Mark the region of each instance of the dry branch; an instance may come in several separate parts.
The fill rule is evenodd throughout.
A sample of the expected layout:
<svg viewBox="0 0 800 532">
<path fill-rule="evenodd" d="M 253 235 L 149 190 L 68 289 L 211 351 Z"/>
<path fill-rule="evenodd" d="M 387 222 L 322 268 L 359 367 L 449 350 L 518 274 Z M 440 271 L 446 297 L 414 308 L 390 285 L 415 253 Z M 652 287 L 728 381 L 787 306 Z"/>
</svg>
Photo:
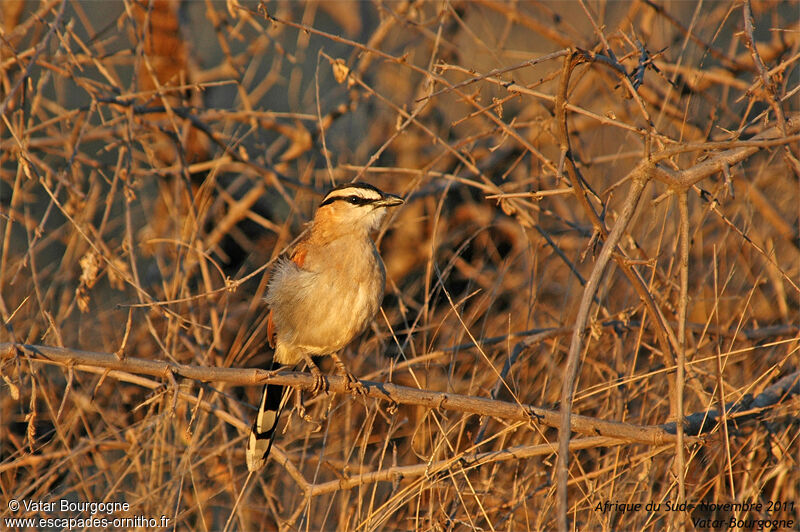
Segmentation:
<svg viewBox="0 0 800 532">
<path fill-rule="evenodd" d="M 269 383 L 309 390 L 314 389 L 315 381 L 312 374 L 299 372 L 274 372 L 258 369 L 207 367 L 186 365 L 165 361 L 157 361 L 131 357 L 120 358 L 113 354 L 84 351 L 49 346 L 2 343 L 0 347 L 0 358 L 7 359 L 19 354 L 36 362 L 53 363 L 79 370 L 85 367 L 107 369 L 154 376 L 168 379 L 172 376 L 187 378 L 203 382 L 222 382 L 238 385 L 261 385 Z M 417 405 L 429 408 L 454 411 L 516 421 L 540 423 L 552 427 L 559 427 L 559 413 L 553 410 L 465 395 L 416 389 L 389 383 L 360 381 L 369 397 L 384 400 L 396 405 Z M 584 434 L 617 438 L 627 441 L 658 445 L 674 441 L 675 436 L 658 427 L 635 425 L 602 420 L 577 415 L 571 417 L 571 430 Z M 325 376 L 328 391 L 333 393 L 354 394 L 347 386 L 347 379 L 337 376 Z"/>
<path fill-rule="evenodd" d="M 692 436 L 697 436 L 712 431 L 725 422 L 725 426 L 738 424 L 762 416 L 767 409 L 792 398 L 800 394 L 800 370 L 782 377 L 756 396 L 748 395 L 736 401 L 731 401 L 725 404 L 723 410 L 713 409 L 703 412 L 697 412 L 684 417 L 684 433 Z M 678 427 L 674 421 L 660 426 L 674 435 Z"/>
</svg>

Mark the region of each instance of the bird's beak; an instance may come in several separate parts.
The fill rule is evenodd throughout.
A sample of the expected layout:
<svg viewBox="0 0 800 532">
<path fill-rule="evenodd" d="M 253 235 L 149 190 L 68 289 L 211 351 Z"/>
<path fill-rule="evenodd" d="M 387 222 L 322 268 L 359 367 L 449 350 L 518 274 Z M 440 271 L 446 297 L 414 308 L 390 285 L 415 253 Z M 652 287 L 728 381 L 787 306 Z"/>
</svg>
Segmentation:
<svg viewBox="0 0 800 532">
<path fill-rule="evenodd" d="M 383 198 L 377 202 L 376 201 L 376 206 L 383 207 L 391 207 L 398 206 L 404 203 L 404 200 L 398 196 L 391 194 L 385 193 Z"/>
</svg>

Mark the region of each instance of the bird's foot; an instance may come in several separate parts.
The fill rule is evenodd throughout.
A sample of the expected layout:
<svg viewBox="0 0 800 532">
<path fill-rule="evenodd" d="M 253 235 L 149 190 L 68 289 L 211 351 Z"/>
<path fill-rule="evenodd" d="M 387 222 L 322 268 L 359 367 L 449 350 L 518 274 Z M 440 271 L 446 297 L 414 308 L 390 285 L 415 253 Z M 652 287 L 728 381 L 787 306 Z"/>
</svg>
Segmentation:
<svg viewBox="0 0 800 532">
<path fill-rule="evenodd" d="M 347 381 L 346 388 L 347 390 L 356 394 L 362 397 L 367 397 L 367 388 L 355 377 L 349 372 L 345 372 L 344 376 Z"/>
<path fill-rule="evenodd" d="M 328 389 L 327 382 L 319 368 L 313 361 L 310 356 L 305 356 L 305 361 L 308 368 L 314 378 L 314 385 L 311 390 L 312 395 L 315 396 L 324 391 L 327 393 Z"/>
<path fill-rule="evenodd" d="M 328 389 L 327 382 L 323 375 L 319 369 L 315 364 L 309 368 L 314 378 L 314 385 L 311 391 L 312 395 L 315 396 L 322 392 L 327 393 Z"/>
<path fill-rule="evenodd" d="M 336 354 L 332 355 L 337 373 L 344 377 L 347 381 L 345 387 L 347 391 L 363 397 L 367 395 L 367 389 L 353 374 L 349 372 L 342 360 Z"/>
</svg>

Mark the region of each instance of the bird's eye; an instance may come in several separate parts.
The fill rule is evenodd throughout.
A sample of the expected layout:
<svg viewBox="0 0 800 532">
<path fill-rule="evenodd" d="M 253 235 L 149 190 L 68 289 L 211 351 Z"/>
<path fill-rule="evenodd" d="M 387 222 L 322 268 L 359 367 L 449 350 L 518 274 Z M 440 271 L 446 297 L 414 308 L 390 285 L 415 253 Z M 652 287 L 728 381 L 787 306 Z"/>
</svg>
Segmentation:
<svg viewBox="0 0 800 532">
<path fill-rule="evenodd" d="M 352 204 L 355 205 L 359 205 L 360 203 L 360 198 L 359 198 L 355 196 L 350 196 L 347 201 Z"/>
</svg>

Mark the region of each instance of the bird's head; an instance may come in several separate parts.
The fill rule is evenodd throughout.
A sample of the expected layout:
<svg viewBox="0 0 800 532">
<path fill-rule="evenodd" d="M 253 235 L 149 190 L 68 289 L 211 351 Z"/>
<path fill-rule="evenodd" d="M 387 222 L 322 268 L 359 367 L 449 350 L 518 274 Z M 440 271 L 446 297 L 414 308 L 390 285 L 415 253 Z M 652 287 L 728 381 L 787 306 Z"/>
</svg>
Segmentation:
<svg viewBox="0 0 800 532">
<path fill-rule="evenodd" d="M 396 195 L 385 193 L 373 186 L 365 183 L 351 183 L 338 186 L 329 191 L 323 199 L 314 215 L 314 225 L 318 227 L 323 223 L 328 230 L 337 230 L 357 232 L 369 232 L 377 227 L 386 213 L 387 208 L 398 206 L 403 203 L 402 199 Z"/>
</svg>

